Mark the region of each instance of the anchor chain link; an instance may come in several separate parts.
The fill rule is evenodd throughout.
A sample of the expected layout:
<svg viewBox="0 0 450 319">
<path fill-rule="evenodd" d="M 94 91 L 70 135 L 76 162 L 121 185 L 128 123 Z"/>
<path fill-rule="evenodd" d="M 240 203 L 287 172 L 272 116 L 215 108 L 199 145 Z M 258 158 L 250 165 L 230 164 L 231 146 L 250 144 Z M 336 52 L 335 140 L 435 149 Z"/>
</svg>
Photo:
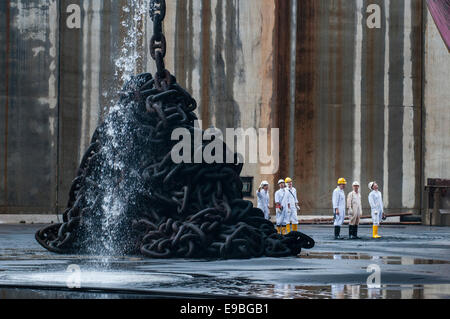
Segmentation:
<svg viewBox="0 0 450 319">
<path fill-rule="evenodd" d="M 156 62 L 157 71 L 155 75 L 155 85 L 157 89 L 164 91 L 168 90 L 169 85 L 173 82 L 172 77 L 169 71 L 165 68 L 165 64 L 164 59 L 166 55 L 167 45 L 165 36 L 163 32 L 163 25 L 164 19 L 166 15 L 166 4 L 165 0 L 150 0 L 150 17 L 153 22 L 153 35 L 150 42 L 150 54 L 152 58 Z"/>
</svg>

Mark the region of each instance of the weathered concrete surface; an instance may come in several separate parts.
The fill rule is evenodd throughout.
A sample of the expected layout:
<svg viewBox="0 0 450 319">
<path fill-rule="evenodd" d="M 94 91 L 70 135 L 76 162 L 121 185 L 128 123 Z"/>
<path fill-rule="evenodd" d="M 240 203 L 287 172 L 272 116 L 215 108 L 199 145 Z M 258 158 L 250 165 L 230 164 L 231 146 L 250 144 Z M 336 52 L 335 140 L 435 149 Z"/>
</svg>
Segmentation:
<svg viewBox="0 0 450 319">
<path fill-rule="evenodd" d="M 0 136 L 0 213 L 11 212 L 50 213 L 56 202 L 58 119 L 58 79 L 59 75 L 58 56 L 58 5 L 56 0 L 46 1 L 2 1 L 0 5 L 0 40 L 2 44 L 0 51 L 0 71 L 2 75 L 0 81 Z"/>
<path fill-rule="evenodd" d="M 439 32 L 429 12 L 426 17 L 425 40 L 425 59 L 424 63 L 425 71 L 425 107 L 424 126 L 425 124 L 424 134 L 426 142 L 425 146 L 424 163 L 424 173 L 425 181 L 429 178 L 437 178 L 450 179 L 450 155 L 448 151 L 450 150 L 450 124 L 450 114 L 449 110 L 450 102 L 449 78 L 450 70 L 450 54 L 445 51 L 446 47 L 440 36 Z"/>
<path fill-rule="evenodd" d="M 408 227 L 381 227 L 382 240 L 376 241 L 370 239 L 371 228 L 361 226 L 360 235 L 364 238 L 359 241 L 342 240 L 338 241 L 333 240 L 333 227 L 313 226 L 302 226 L 300 230 L 314 237 L 317 245 L 313 250 L 303 251 L 300 258 L 264 259 L 217 261 L 191 260 L 151 260 L 138 257 L 110 258 L 54 255 L 44 250 L 34 241 L 33 235 L 38 226 L 12 226 L 0 225 L 0 291 L 5 297 L 76 298 L 110 298 L 125 297 L 124 292 L 135 292 L 133 297 L 170 294 L 174 296 L 181 294 L 203 296 L 244 296 L 282 298 L 450 298 L 450 228 Z M 111 294 L 104 293 L 60 292 L 56 288 L 51 292 L 42 292 L 37 287 L 41 286 L 67 288 L 67 267 L 74 264 L 81 268 L 81 288 L 108 288 L 116 291 Z M 375 264 L 381 268 L 381 289 L 368 289 L 366 285 L 369 274 L 366 270 L 368 266 Z M 33 290 L 1 289 L 6 286 L 11 287 L 35 286 Z"/>
<path fill-rule="evenodd" d="M 329 206 L 330 193 L 339 176 L 344 176 L 350 180 L 358 180 L 365 186 L 371 179 L 380 182 L 387 208 L 391 211 L 416 210 L 420 207 L 420 146 L 421 72 L 420 41 L 422 8 L 419 1 L 359 1 L 304 1 L 299 5 L 297 67 L 297 80 L 296 133 L 296 174 L 306 213 L 311 209 L 326 212 Z M 381 28 L 369 29 L 366 24 L 368 16 L 366 12 L 368 5 L 374 3 L 381 7 Z M 362 187 L 363 198 L 367 198 L 368 188 Z"/>
<path fill-rule="evenodd" d="M 418 213 L 422 207 L 423 187 L 427 177 L 449 178 L 449 155 L 448 98 L 449 57 L 430 17 L 426 19 L 424 1 L 311 0 L 305 1 L 283 0 L 213 1 L 180 0 L 169 1 L 165 29 L 168 41 L 167 66 L 200 103 L 198 113 L 205 126 L 280 128 L 280 171 L 273 175 L 260 175 L 259 165 L 245 165 L 244 175 L 255 177 L 255 187 L 263 178 L 272 182 L 292 174 L 300 194 L 303 214 L 329 214 L 331 192 L 338 177 L 344 176 L 350 180 L 358 179 L 364 185 L 375 179 L 381 184 L 387 209 L 391 212 L 412 211 Z M 5 133 L 0 140 L 0 213 L 53 213 L 64 208 L 71 182 L 93 130 L 116 97 L 117 91 L 129 74 L 155 70 L 147 49 L 153 26 L 147 16 L 145 0 L 76 0 L 72 1 L 8 0 L 0 3 L 0 40 L 7 45 L 0 47 L 0 72 L 7 75 L 0 80 L 0 131 Z M 68 4 L 78 4 L 81 9 L 81 29 L 69 29 L 66 24 Z M 372 29 L 367 26 L 369 4 L 379 4 L 381 27 Z M 363 197 L 367 198 L 367 187 L 362 187 Z"/>
</svg>

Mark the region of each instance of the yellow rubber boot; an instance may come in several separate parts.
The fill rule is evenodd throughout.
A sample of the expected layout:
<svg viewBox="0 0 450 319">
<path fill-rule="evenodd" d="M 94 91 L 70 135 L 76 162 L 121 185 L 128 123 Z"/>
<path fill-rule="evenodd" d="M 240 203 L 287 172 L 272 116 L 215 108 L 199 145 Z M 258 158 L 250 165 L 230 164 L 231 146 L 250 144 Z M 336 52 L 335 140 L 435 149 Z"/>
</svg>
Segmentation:
<svg viewBox="0 0 450 319">
<path fill-rule="evenodd" d="M 282 235 L 286 235 L 287 233 L 287 227 L 285 226 L 284 225 L 281 229 L 281 233 Z"/>
<path fill-rule="evenodd" d="M 378 230 L 379 226 L 375 226 L 374 224 L 373 229 L 373 238 L 378 239 L 382 237 L 378 235 Z"/>
<path fill-rule="evenodd" d="M 291 226 L 289 223 L 286 227 L 286 234 L 290 233 L 291 231 Z"/>
<path fill-rule="evenodd" d="M 282 227 L 278 226 L 275 228 L 277 229 L 277 233 L 280 234 L 281 234 L 281 228 Z"/>
<path fill-rule="evenodd" d="M 292 231 L 297 232 L 298 230 L 298 225 L 297 224 L 293 224 L 292 227 Z"/>
</svg>

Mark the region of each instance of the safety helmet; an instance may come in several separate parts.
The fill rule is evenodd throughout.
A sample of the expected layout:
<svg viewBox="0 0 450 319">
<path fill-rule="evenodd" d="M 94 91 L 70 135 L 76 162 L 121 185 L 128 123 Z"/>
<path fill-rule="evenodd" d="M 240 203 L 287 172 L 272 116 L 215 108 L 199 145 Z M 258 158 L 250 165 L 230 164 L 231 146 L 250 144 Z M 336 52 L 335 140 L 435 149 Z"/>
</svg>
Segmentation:
<svg viewBox="0 0 450 319">
<path fill-rule="evenodd" d="M 288 176 L 285 180 L 285 183 L 291 183 L 292 181 L 293 180 L 289 177 Z"/>
<path fill-rule="evenodd" d="M 368 184 L 368 188 L 371 190 L 373 190 L 373 185 L 374 187 L 375 182 L 371 182 Z"/>
<path fill-rule="evenodd" d="M 357 181 L 356 180 L 353 184 L 353 186 L 360 186 L 359 182 Z"/>
<path fill-rule="evenodd" d="M 282 179 L 281 178 L 278 182 L 278 186 L 279 185 L 283 183 L 284 183 L 286 182 Z"/>
<path fill-rule="evenodd" d="M 266 181 L 262 181 L 260 186 L 262 187 L 267 186 L 270 184 Z"/>
<path fill-rule="evenodd" d="M 346 179 L 344 178 L 340 178 L 338 181 L 338 185 L 346 185 L 347 183 Z"/>
</svg>

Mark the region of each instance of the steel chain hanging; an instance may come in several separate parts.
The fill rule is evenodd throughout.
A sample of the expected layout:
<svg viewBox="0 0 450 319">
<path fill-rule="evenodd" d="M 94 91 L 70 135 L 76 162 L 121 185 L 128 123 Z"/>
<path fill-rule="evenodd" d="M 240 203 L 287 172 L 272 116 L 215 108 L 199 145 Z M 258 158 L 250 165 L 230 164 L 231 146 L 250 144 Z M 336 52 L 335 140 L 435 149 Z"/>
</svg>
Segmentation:
<svg viewBox="0 0 450 319">
<path fill-rule="evenodd" d="M 163 22 L 165 18 L 166 14 L 166 4 L 165 0 L 150 0 L 150 17 L 153 22 L 154 27 L 153 31 L 153 35 L 150 42 L 150 53 L 152 58 L 156 63 L 157 71 L 155 75 L 155 84 L 156 88 L 161 90 L 166 91 L 171 83 L 171 76 L 169 71 L 165 67 L 164 59 L 166 55 L 166 48 L 167 48 L 165 36 L 163 32 Z"/>
</svg>

